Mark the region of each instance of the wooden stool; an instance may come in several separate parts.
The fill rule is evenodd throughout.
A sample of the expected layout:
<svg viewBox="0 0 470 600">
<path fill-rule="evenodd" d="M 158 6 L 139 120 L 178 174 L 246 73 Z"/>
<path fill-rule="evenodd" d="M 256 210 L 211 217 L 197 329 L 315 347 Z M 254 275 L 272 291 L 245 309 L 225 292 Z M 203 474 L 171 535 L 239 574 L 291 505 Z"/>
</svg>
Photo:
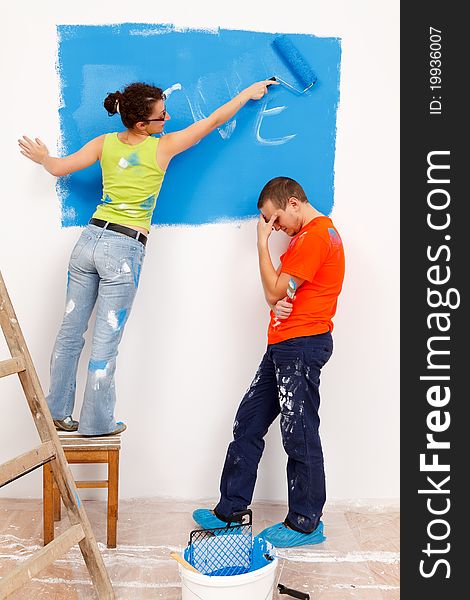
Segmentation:
<svg viewBox="0 0 470 600">
<path fill-rule="evenodd" d="M 79 464 L 108 463 L 108 479 L 93 481 L 75 481 L 77 488 L 107 488 L 107 548 L 116 548 L 118 509 L 119 453 L 121 445 L 120 434 L 116 435 L 88 438 L 79 436 L 75 433 L 62 432 L 58 431 L 58 435 L 67 460 L 69 464 Z M 60 521 L 61 515 L 60 495 L 57 488 L 50 465 L 46 463 L 43 467 L 43 511 L 44 533 L 44 546 L 54 539 L 54 521 Z"/>
</svg>

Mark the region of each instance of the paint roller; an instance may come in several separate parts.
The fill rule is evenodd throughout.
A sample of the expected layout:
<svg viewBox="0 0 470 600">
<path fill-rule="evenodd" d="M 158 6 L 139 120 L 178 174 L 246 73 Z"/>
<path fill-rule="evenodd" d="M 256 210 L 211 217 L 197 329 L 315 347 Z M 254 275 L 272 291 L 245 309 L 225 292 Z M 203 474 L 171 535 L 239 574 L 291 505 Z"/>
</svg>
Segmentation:
<svg viewBox="0 0 470 600">
<path fill-rule="evenodd" d="M 274 38 L 271 44 L 281 59 L 304 89 L 300 90 L 277 76 L 272 76 L 269 80 L 278 81 L 297 94 L 303 94 L 311 88 L 317 80 L 317 76 L 306 60 L 291 41 L 287 35 L 279 35 Z"/>
</svg>

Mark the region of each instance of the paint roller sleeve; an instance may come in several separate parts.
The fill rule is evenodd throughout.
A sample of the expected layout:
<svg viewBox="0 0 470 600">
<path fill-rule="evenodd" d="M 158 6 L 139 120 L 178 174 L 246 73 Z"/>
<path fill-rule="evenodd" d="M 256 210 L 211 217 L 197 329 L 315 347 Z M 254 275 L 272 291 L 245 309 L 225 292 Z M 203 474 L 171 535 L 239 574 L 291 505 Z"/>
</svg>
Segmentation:
<svg viewBox="0 0 470 600">
<path fill-rule="evenodd" d="M 307 90 L 316 82 L 317 78 L 316 74 L 302 55 L 291 41 L 286 35 L 281 35 L 274 38 L 272 45 L 280 57 L 296 78 Z"/>
</svg>

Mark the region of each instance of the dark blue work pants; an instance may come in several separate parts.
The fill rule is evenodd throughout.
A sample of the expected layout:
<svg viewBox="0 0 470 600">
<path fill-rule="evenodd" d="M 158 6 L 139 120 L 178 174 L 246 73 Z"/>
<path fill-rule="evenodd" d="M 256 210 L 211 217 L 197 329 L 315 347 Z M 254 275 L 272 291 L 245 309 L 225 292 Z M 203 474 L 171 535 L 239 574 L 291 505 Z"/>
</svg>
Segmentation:
<svg viewBox="0 0 470 600">
<path fill-rule="evenodd" d="M 287 469 L 289 511 L 285 522 L 293 529 L 307 533 L 316 529 L 326 498 L 323 456 L 319 434 L 320 372 L 332 354 L 333 344 L 331 332 L 292 339 L 268 346 L 257 372 L 238 409 L 234 424 L 233 439 L 228 448 L 220 483 L 221 498 L 214 511 L 221 518 L 227 521 L 232 513 L 246 509 L 251 503 L 256 480 L 258 467 L 265 445 L 264 438 L 271 424 L 279 414 L 283 446 L 288 456 Z"/>
</svg>

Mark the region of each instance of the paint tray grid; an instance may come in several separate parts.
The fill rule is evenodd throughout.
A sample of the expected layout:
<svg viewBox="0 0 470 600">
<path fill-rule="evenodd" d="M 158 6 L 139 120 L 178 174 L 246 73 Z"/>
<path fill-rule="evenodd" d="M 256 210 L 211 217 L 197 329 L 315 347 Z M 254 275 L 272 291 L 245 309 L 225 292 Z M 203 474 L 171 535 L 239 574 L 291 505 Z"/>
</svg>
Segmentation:
<svg viewBox="0 0 470 600">
<path fill-rule="evenodd" d="M 253 545 L 252 528 L 251 523 L 247 525 L 238 525 L 217 529 L 211 529 L 195 530 L 191 532 L 188 548 L 189 552 L 189 562 L 201 573 L 212 576 L 226 576 L 243 574 L 250 570 L 252 562 Z"/>
</svg>

